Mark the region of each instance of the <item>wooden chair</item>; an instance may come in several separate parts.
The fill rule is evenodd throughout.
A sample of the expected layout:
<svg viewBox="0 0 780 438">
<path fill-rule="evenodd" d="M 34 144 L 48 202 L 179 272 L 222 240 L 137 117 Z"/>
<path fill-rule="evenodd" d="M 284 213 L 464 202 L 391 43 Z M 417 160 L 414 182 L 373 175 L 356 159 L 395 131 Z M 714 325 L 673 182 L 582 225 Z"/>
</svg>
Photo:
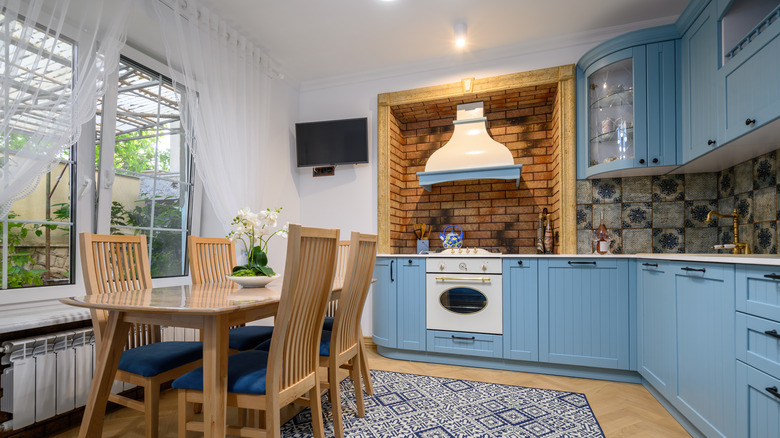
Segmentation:
<svg viewBox="0 0 780 438">
<path fill-rule="evenodd" d="M 202 358 L 202 344 L 198 342 L 161 342 L 160 326 L 134 324 L 130 331 L 127 346 L 121 357 L 116 375 L 117 380 L 144 387 L 144 402 L 138 401 L 115 394 L 109 395 L 109 401 L 143 412 L 145 416 L 145 437 L 158 437 L 160 384 L 174 379 L 199 366 Z M 151 288 L 152 284 L 146 241 L 146 236 L 99 235 L 88 233 L 80 233 L 80 247 L 83 275 L 87 294 L 91 295 L 140 289 Z M 98 348 L 102 345 L 102 338 L 107 319 L 107 312 L 100 310 L 90 310 Z"/>
<path fill-rule="evenodd" d="M 334 318 L 332 331 L 324 331 L 322 337 L 320 365 L 328 368 L 329 391 L 332 409 L 335 437 L 344 437 L 344 433 L 340 397 L 338 372 L 341 367 L 347 369 L 354 384 L 356 402 L 359 418 L 365 415 L 362 389 L 360 385 L 363 352 L 361 348 L 362 333 L 360 329 L 360 323 L 362 312 L 372 279 L 377 245 L 377 236 L 352 232 L 348 260 L 345 264 L 343 285 L 336 314 Z"/>
<path fill-rule="evenodd" d="M 237 265 L 235 242 L 225 238 L 213 238 L 193 236 L 188 236 L 188 250 L 190 266 L 190 274 L 193 284 L 215 283 L 228 281 L 225 276 L 232 274 L 232 268 Z M 242 325 L 231 328 L 229 332 L 229 349 L 236 351 L 246 351 L 271 338 L 273 330 L 273 326 L 246 325 Z"/>
<path fill-rule="evenodd" d="M 361 371 L 365 385 L 365 390 L 368 395 L 373 395 L 373 387 L 371 379 L 370 370 L 365 352 L 365 347 L 362 334 L 362 331 L 358 325 L 358 334 L 361 353 L 360 357 Z M 343 240 L 339 242 L 339 251 L 337 260 L 336 279 L 343 281 L 346 275 L 350 244 L 351 240 Z M 339 300 L 334 300 L 329 303 L 324 325 L 323 330 L 332 331 L 334 319 L 338 305 Z"/>
<path fill-rule="evenodd" d="M 227 427 L 228 435 L 280 437 L 280 408 L 294 402 L 310 406 L 315 437 L 324 437 L 320 391 L 319 353 L 323 321 L 334 278 L 339 230 L 327 230 L 290 225 L 284 279 L 274 332 L 268 352 L 256 350 L 237 353 L 228 357 L 228 405 L 264 411 L 264 431 L 249 427 Z M 202 381 L 203 371 L 202 366 L 174 381 L 172 387 L 179 389 L 179 437 L 185 437 L 188 430 L 202 430 L 202 423 L 192 421 L 191 403 L 203 403 Z M 306 394 L 310 395 L 308 399 L 301 397 Z"/>
</svg>

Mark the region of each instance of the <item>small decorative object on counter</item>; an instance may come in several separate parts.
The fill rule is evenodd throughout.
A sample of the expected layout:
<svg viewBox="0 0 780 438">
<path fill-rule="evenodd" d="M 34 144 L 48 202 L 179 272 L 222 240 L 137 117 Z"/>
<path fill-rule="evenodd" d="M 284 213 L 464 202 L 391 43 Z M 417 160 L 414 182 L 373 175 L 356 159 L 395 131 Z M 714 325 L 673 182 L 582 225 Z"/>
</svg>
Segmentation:
<svg viewBox="0 0 780 438">
<path fill-rule="evenodd" d="M 456 225 L 448 225 L 442 232 L 439 236 L 443 243 L 443 247 L 446 249 L 459 248 L 462 246 L 463 240 L 463 230 Z M 458 229 L 459 233 L 460 234 L 456 233 L 454 229 Z"/>
<path fill-rule="evenodd" d="M 416 245 L 417 254 L 420 254 L 424 252 L 428 252 L 430 247 L 429 242 L 429 236 L 431 229 L 430 225 L 422 224 L 414 224 L 414 231 L 417 238 Z"/>
<path fill-rule="evenodd" d="M 594 232 L 594 254 L 601 254 L 599 255 L 611 254 L 610 250 L 611 242 L 612 240 L 606 227 L 604 223 L 604 214 L 602 209 L 601 215 L 600 224 L 598 228 Z"/>
<path fill-rule="evenodd" d="M 550 218 L 546 218 L 546 226 L 544 236 L 544 244 L 545 254 L 553 254 L 553 236 Z"/>
</svg>

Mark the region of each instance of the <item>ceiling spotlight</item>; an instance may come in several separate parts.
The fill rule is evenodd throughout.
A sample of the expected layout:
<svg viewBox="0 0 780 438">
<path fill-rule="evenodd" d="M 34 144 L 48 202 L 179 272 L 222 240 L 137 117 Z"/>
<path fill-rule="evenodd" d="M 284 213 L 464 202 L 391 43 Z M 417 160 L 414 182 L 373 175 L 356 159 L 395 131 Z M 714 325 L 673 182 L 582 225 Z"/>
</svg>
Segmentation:
<svg viewBox="0 0 780 438">
<path fill-rule="evenodd" d="M 465 47 L 466 43 L 467 31 L 467 27 L 465 23 L 455 23 L 454 28 L 455 42 L 456 46 L 460 48 Z"/>
</svg>

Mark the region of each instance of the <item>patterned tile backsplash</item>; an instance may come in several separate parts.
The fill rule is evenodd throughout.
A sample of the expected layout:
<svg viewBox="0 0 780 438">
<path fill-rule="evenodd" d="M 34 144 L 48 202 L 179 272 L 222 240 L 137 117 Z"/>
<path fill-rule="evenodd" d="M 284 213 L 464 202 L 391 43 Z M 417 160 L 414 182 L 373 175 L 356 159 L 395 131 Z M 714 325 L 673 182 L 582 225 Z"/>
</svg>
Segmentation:
<svg viewBox="0 0 780 438">
<path fill-rule="evenodd" d="M 780 220 L 780 164 L 777 150 L 719 172 L 675 175 L 577 180 L 577 237 L 578 253 L 593 253 L 592 230 L 598 227 L 602 217 L 613 238 L 611 251 L 615 253 L 725 253 L 729 250 L 713 250 L 712 244 L 733 242 L 733 222 L 731 218 L 717 218 L 707 221 L 708 212 L 714 210 L 722 214 L 730 214 L 735 208 L 740 216 L 738 220 L 740 241 L 749 244 L 752 252 L 759 254 L 777 254 L 779 244 L 777 231 Z"/>
</svg>

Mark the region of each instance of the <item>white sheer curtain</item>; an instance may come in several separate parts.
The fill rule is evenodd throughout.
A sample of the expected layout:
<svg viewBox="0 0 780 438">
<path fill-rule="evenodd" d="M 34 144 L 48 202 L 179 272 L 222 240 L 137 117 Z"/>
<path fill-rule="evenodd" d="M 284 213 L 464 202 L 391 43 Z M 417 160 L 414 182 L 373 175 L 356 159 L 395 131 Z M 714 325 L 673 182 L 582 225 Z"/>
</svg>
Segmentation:
<svg viewBox="0 0 780 438">
<path fill-rule="evenodd" d="M 106 74 L 117 66 L 120 48 L 124 45 L 126 11 L 131 2 L 120 0 L 0 0 L 0 218 L 6 216 L 14 201 L 24 198 L 38 185 L 41 177 L 52 169 L 64 155 L 65 148 L 79 140 L 81 125 L 94 116 L 97 98 L 104 93 Z"/>
<path fill-rule="evenodd" d="M 223 226 L 227 229 L 230 219 L 236 216 L 238 209 L 248 205 L 253 211 L 276 206 L 262 205 L 260 189 L 267 164 L 263 157 L 268 144 L 269 61 L 261 51 L 198 1 L 149 0 L 160 22 L 169 65 L 173 69 L 173 81 L 186 89 L 182 104 L 182 120 L 192 148 L 197 172 Z"/>
</svg>

